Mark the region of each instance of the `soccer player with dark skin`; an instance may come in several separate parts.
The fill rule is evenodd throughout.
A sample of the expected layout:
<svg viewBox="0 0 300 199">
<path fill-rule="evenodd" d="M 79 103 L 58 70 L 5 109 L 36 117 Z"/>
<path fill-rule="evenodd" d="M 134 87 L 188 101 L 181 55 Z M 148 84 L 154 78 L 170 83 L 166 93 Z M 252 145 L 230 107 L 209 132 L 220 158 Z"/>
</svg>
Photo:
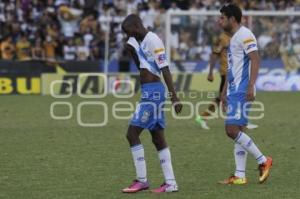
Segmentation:
<svg viewBox="0 0 300 199">
<path fill-rule="evenodd" d="M 221 101 L 223 105 L 223 110 L 227 112 L 227 117 L 225 121 L 225 129 L 226 133 L 234 142 L 234 153 L 236 169 L 234 175 L 220 182 L 222 184 L 246 184 L 247 180 L 245 174 L 247 155 L 249 153 L 254 156 L 259 166 L 259 183 L 265 182 L 269 175 L 272 164 L 272 158 L 264 156 L 253 141 L 245 132 L 245 127 L 248 122 L 248 112 L 251 106 L 251 102 L 255 100 L 255 83 L 258 73 L 260 64 L 256 38 L 250 30 L 241 24 L 242 12 L 240 8 L 233 4 L 228 4 L 221 8 L 220 24 L 225 31 L 231 34 L 230 43 L 228 49 L 228 68 L 226 78 L 226 83 L 223 89 L 221 97 Z"/>
<path fill-rule="evenodd" d="M 143 25 L 138 18 L 133 18 L 128 21 L 124 21 L 123 26 L 123 31 L 130 37 L 135 37 L 138 41 L 142 41 L 148 31 Z M 172 77 L 170 72 L 169 67 L 165 67 L 161 70 L 166 84 L 170 93 L 172 103 L 174 107 L 177 114 L 181 112 L 182 106 L 178 98 L 175 90 L 173 84 Z M 141 143 L 139 137 L 143 129 L 139 128 L 130 125 L 127 134 L 127 138 L 129 142 L 130 146 L 136 145 Z M 160 130 L 156 132 L 151 132 L 153 143 L 158 151 L 168 146 L 165 140 L 163 130 Z M 141 84 L 160 81 L 160 78 L 154 75 L 147 70 L 142 68 L 140 71 L 140 82 Z M 139 66 L 139 60 L 132 46 L 126 44 L 125 48 L 129 51 L 136 65 Z"/>
<path fill-rule="evenodd" d="M 142 172 L 144 176 L 140 177 L 141 171 L 145 170 L 145 162 L 140 163 L 135 159 L 139 160 L 140 159 L 144 160 L 144 150 L 141 144 L 140 135 L 146 127 L 135 125 L 130 124 L 127 131 L 127 136 L 126 136 L 132 151 L 136 169 L 137 175 L 137 179 L 128 187 L 122 190 L 122 192 L 127 193 L 133 193 L 150 188 L 146 179 L 145 181 L 146 172 Z M 140 46 L 146 38 L 146 37 L 150 37 L 149 31 L 144 27 L 141 20 L 137 15 L 131 14 L 123 21 L 122 26 L 122 30 L 128 37 L 137 41 L 137 45 Z M 160 77 L 152 73 L 146 68 L 140 68 L 141 64 L 140 59 L 135 48 L 127 43 L 124 48 L 129 52 L 139 70 L 140 74 L 140 82 L 142 86 L 146 85 L 156 84 L 160 84 Z M 165 66 L 160 69 L 169 92 L 174 109 L 177 114 L 181 112 L 182 108 L 182 104 L 178 98 L 172 82 L 172 77 L 168 66 Z M 165 177 L 165 183 L 159 188 L 152 191 L 157 192 L 173 192 L 178 191 L 177 185 L 175 180 L 171 163 L 169 154 L 167 158 L 169 161 L 169 165 L 167 170 L 163 170 Z M 156 148 L 158 152 L 166 150 L 166 149 L 169 150 L 164 136 L 164 128 L 157 128 L 151 129 L 147 128 L 150 132 L 152 137 L 152 141 Z M 142 149 L 141 157 L 135 157 L 134 150 L 137 148 Z M 174 179 L 168 184 L 166 174 L 170 172 Z M 163 47 L 154 51 L 159 52 L 164 51 Z M 171 183 L 173 186 L 168 187 Z M 165 161 L 161 159 L 161 163 Z M 161 59 L 164 56 L 160 56 Z M 137 166 L 138 164 L 143 166 Z M 152 35 L 155 34 L 151 32 Z"/>
</svg>

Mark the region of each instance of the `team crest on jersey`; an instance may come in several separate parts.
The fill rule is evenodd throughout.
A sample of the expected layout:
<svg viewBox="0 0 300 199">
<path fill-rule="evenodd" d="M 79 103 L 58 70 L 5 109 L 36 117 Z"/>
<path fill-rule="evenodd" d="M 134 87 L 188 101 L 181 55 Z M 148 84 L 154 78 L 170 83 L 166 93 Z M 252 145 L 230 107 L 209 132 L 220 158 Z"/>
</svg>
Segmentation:
<svg viewBox="0 0 300 199">
<path fill-rule="evenodd" d="M 158 57 L 158 60 L 159 64 L 164 63 L 166 60 L 166 55 L 164 52 L 162 55 L 161 53 Z"/>
<path fill-rule="evenodd" d="M 250 44 L 247 48 L 248 51 L 250 49 L 256 47 L 256 44 Z"/>
<path fill-rule="evenodd" d="M 239 109 L 237 109 L 235 114 L 234 119 L 238 119 L 237 120 L 241 119 L 242 112 L 241 111 L 240 107 L 237 108 Z"/>
<path fill-rule="evenodd" d="M 142 117 L 141 118 L 141 122 L 145 123 L 149 120 L 150 114 L 148 111 L 144 111 Z"/>
</svg>

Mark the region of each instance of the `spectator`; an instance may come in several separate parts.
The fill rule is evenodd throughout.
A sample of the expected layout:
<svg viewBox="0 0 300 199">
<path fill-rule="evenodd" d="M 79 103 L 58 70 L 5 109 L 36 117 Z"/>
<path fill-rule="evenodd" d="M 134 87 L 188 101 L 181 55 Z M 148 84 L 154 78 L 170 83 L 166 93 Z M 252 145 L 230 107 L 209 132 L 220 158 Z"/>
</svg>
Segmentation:
<svg viewBox="0 0 300 199">
<path fill-rule="evenodd" d="M 88 29 L 86 29 L 86 31 L 83 36 L 84 44 L 87 48 L 89 48 L 92 40 L 94 39 L 94 35 L 92 33 L 92 29 L 90 28 Z"/>
<path fill-rule="evenodd" d="M 21 28 L 20 23 L 15 19 L 17 18 L 13 19 L 12 19 L 8 22 L 7 23 L 9 28 L 7 29 L 10 29 L 10 34 L 13 38 L 13 41 L 16 42 L 21 32 Z"/>
<path fill-rule="evenodd" d="M 17 52 L 17 56 L 18 60 L 23 61 L 31 59 L 30 52 L 31 46 L 30 42 L 29 42 L 26 34 L 24 33 L 22 33 L 16 45 Z"/>
<path fill-rule="evenodd" d="M 157 15 L 158 15 L 158 11 L 154 9 L 154 4 L 150 3 L 148 7 L 145 3 L 141 3 L 139 4 L 138 5 L 139 15 L 142 20 L 145 27 L 149 29 L 153 29 L 154 27 L 154 21 Z"/>
<path fill-rule="evenodd" d="M 48 24 L 46 28 L 46 32 L 48 33 L 45 33 L 55 40 L 57 40 L 59 35 L 59 28 L 57 24 L 55 23 L 51 24 Z"/>
<path fill-rule="evenodd" d="M 137 7 L 138 1 L 134 0 L 128 0 L 127 3 L 127 10 L 126 14 L 128 15 L 133 13 L 137 13 Z"/>
<path fill-rule="evenodd" d="M 68 39 L 66 46 L 65 44 L 63 50 L 64 55 L 64 59 L 67 60 L 75 60 L 76 58 L 76 47 L 75 47 L 73 39 Z"/>
<path fill-rule="evenodd" d="M 0 23 L 3 22 L 1 23 L 5 22 L 5 3 L 1 1 L 0 4 Z"/>
<path fill-rule="evenodd" d="M 69 4 L 65 3 L 64 3 L 59 7 L 58 12 L 58 19 L 60 23 L 61 27 L 61 33 L 65 35 L 65 37 L 73 37 L 76 32 L 78 32 L 78 22 L 79 22 L 82 11 L 74 8 L 69 7 Z"/>
<path fill-rule="evenodd" d="M 266 31 L 264 31 L 258 38 L 258 44 L 260 48 L 265 48 L 272 40 L 272 38 L 271 33 L 270 33 Z"/>
<path fill-rule="evenodd" d="M 42 48 L 42 43 L 41 38 L 37 38 L 39 39 L 36 39 L 35 44 L 31 49 L 32 59 L 37 60 L 45 60 L 45 51 L 43 47 Z"/>
<path fill-rule="evenodd" d="M 1 42 L 0 47 L 1 45 L 0 49 L 1 53 L 1 58 L 5 60 L 12 60 L 14 58 L 15 48 L 15 47 L 12 41 L 12 37 L 11 36 L 7 36 L 4 40 L 5 41 Z"/>
<path fill-rule="evenodd" d="M 45 52 L 45 56 L 47 60 L 55 60 L 55 56 L 57 45 L 57 44 L 52 38 L 49 34 L 46 38 L 46 40 L 43 45 L 44 45 Z"/>
<path fill-rule="evenodd" d="M 91 33 L 96 34 L 97 32 L 97 21 L 95 15 L 96 14 L 90 14 L 84 18 L 80 23 L 80 33 L 85 33 L 89 30 Z"/>
<path fill-rule="evenodd" d="M 64 59 L 65 55 L 64 48 L 66 40 L 72 40 L 76 37 L 80 37 L 86 48 L 78 47 L 84 55 L 80 59 L 87 59 L 86 52 L 89 53 L 88 59 L 92 59 L 103 58 L 103 41 L 107 32 L 109 36 L 109 58 L 116 57 L 116 54 L 120 54 L 120 44 L 123 39 L 123 35 L 120 29 L 120 24 L 126 15 L 132 13 L 136 13 L 142 18 L 145 25 L 157 33 L 164 39 L 165 33 L 165 18 L 167 11 L 190 10 L 195 12 L 203 10 L 218 10 L 222 4 L 230 1 L 228 0 L 178 0 L 174 1 L 168 0 L 52 0 L 0 0 L 0 40 L 5 35 L 11 36 L 13 46 L 20 42 L 21 32 L 27 33 L 27 42 L 32 41 L 36 44 L 36 38 L 42 38 L 40 45 L 44 47 L 45 55 L 46 59 Z M 219 31 L 216 21 L 216 17 L 207 16 L 200 17 L 196 16 L 175 16 L 171 18 L 172 31 L 171 46 L 171 54 L 172 60 L 197 59 L 206 59 L 206 55 L 209 50 L 208 44 L 212 44 L 212 39 Z M 295 44 L 294 49 L 297 57 L 299 53 L 299 45 L 298 43 L 300 35 L 299 17 L 255 17 L 246 19 L 252 27 L 258 39 L 263 58 L 280 56 L 275 52 L 281 44 L 281 35 L 286 30 L 292 30 L 288 33 Z M 280 10 L 293 11 L 300 10 L 300 0 L 282 0 L 274 1 L 266 0 L 262 1 L 256 0 L 251 1 L 247 0 L 231 0 L 239 5 L 245 10 Z M 71 56 L 66 55 L 70 59 L 76 59 L 76 55 L 72 51 L 73 47 L 70 47 Z M 34 50 L 28 50 L 26 53 L 26 60 L 30 55 Z M 17 51 L 19 56 L 20 52 L 17 48 L 13 53 Z M 188 34 L 180 30 L 187 30 Z"/>
<path fill-rule="evenodd" d="M 171 23 L 174 28 L 174 29 L 179 30 L 181 28 L 182 24 L 181 25 L 182 20 L 182 17 L 178 16 L 174 16 L 176 17 L 172 17 L 171 22 Z M 171 7 L 169 10 L 172 11 L 180 11 L 180 8 L 178 8 L 176 2 L 172 2 Z"/>
<path fill-rule="evenodd" d="M 91 53 L 91 60 L 97 60 L 104 59 L 104 43 L 103 41 L 93 40 L 91 43 L 90 49 Z"/>
<path fill-rule="evenodd" d="M 89 48 L 86 46 L 84 44 L 81 38 L 80 37 L 77 41 L 76 52 L 77 60 L 82 61 L 88 60 L 90 53 Z"/>
<path fill-rule="evenodd" d="M 49 12 L 47 13 L 51 14 L 55 15 L 55 7 L 54 0 L 47 0 L 47 6 L 45 10 L 47 11 L 45 12 Z"/>
<path fill-rule="evenodd" d="M 56 54 L 56 58 L 59 59 L 64 59 L 64 47 L 67 41 L 67 39 L 63 36 L 65 35 L 59 34 L 57 39 L 56 40 L 57 46 L 55 50 Z"/>
</svg>

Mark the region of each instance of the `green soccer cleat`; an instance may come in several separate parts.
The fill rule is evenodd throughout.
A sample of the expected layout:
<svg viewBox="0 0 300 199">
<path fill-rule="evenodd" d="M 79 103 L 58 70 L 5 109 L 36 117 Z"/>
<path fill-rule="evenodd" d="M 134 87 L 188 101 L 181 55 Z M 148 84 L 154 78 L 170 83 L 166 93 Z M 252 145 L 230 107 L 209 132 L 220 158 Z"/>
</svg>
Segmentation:
<svg viewBox="0 0 300 199">
<path fill-rule="evenodd" d="M 197 124 L 199 124 L 200 125 L 202 129 L 209 130 L 210 129 L 207 124 L 205 120 L 204 121 L 200 115 L 198 116 L 197 116 L 195 120 Z"/>
</svg>

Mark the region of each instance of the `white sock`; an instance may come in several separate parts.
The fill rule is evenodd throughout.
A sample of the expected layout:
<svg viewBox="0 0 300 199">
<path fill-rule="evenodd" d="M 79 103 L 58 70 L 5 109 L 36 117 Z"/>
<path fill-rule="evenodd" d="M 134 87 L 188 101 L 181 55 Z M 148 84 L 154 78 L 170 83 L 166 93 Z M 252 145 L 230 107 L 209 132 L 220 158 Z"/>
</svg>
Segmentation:
<svg viewBox="0 0 300 199">
<path fill-rule="evenodd" d="M 136 172 L 137 180 L 139 180 L 141 182 L 146 182 L 147 180 L 146 164 L 144 156 L 144 150 L 143 145 L 139 144 L 140 145 L 136 145 L 132 147 L 131 146 L 131 150 L 135 167 L 136 168 Z"/>
<path fill-rule="evenodd" d="M 169 148 L 165 148 L 160 151 L 158 151 L 160 162 L 164 176 L 165 180 L 165 183 L 172 185 L 176 185 L 176 182 L 172 166 L 171 160 L 171 156 Z"/>
<path fill-rule="evenodd" d="M 242 132 L 239 132 L 239 133 L 236 139 L 235 138 L 235 142 L 239 143 L 241 146 L 254 156 L 258 163 L 258 164 L 262 164 L 262 163 L 266 162 L 267 159 L 266 158 L 262 153 L 257 147 L 249 136 Z"/>
<path fill-rule="evenodd" d="M 245 178 L 246 165 L 247 157 L 248 152 L 239 144 L 237 143 L 235 143 L 234 148 L 235 166 L 236 164 L 235 176 L 239 177 L 240 178 Z"/>
</svg>

